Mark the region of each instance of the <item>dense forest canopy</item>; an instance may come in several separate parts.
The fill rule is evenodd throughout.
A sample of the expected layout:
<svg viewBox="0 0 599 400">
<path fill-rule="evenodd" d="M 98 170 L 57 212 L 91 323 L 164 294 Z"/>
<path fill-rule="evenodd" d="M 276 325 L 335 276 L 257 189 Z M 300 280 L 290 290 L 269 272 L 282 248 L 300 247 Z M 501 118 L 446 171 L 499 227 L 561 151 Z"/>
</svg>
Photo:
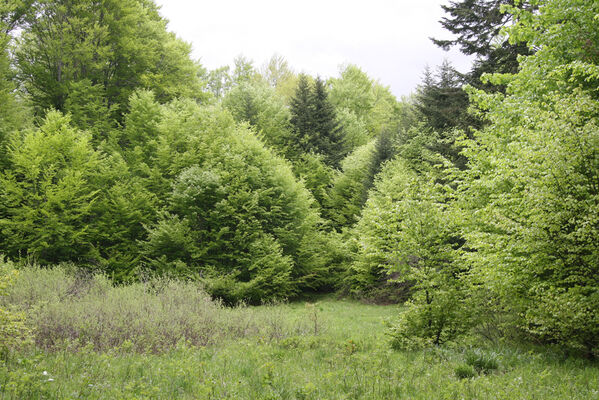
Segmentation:
<svg viewBox="0 0 599 400">
<path fill-rule="evenodd" d="M 230 304 L 246 302 L 255 304 L 317 292 L 337 292 L 377 302 L 405 302 L 405 310 L 390 329 L 395 348 L 411 348 L 442 343 L 473 331 L 493 338 L 518 336 L 521 340 L 556 344 L 591 358 L 599 353 L 599 2 L 583 0 L 460 0 L 443 7 L 447 16 L 441 22 L 454 39 L 433 41 L 443 47 L 456 46 L 476 59 L 470 72 L 460 73 L 448 62 L 423 72 L 423 80 L 413 96 L 397 100 L 385 86 L 351 63 L 341 66 L 338 76 L 326 79 L 297 72 L 278 54 L 260 68 L 244 57 L 237 57 L 234 68 L 207 70 L 190 55 L 191 47 L 167 29 L 167 23 L 152 0 L 11 0 L 0 5 L 0 254 L 16 262 L 48 266 L 71 262 L 83 270 L 103 273 L 116 284 L 127 284 L 152 276 L 166 276 L 200 282 L 212 296 Z"/>
</svg>

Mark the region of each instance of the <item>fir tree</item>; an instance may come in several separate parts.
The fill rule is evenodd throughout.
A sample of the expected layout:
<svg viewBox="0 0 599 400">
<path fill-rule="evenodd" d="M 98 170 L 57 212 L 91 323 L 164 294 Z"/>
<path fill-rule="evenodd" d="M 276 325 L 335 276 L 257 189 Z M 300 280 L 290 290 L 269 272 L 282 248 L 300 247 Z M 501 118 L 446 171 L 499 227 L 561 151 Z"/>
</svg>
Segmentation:
<svg viewBox="0 0 599 400">
<path fill-rule="evenodd" d="M 471 125 L 473 121 L 467 116 L 468 98 L 462 87 L 465 83 L 464 77 L 457 71 L 453 67 L 448 61 L 444 61 L 435 74 L 428 68 L 425 70 L 422 84 L 418 87 L 416 97 L 416 108 L 425 118 L 428 125 L 435 131 L 443 131 L 458 127 L 464 129 Z"/>
</svg>

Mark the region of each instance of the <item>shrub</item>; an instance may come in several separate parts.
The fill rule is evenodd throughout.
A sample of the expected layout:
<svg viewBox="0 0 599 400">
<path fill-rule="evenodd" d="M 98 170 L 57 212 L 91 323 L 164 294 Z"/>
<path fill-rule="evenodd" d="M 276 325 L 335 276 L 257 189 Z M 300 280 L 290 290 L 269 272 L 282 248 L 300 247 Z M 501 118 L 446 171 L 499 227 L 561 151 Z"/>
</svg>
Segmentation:
<svg viewBox="0 0 599 400">
<path fill-rule="evenodd" d="M 287 319 L 281 307 L 274 305 L 267 305 L 258 309 L 242 307 L 228 308 L 213 300 L 197 283 L 178 281 L 164 278 L 123 286 L 114 287 L 106 277 L 85 272 L 73 275 L 71 266 L 60 266 L 53 268 L 25 267 L 0 302 L 3 307 L 10 305 L 17 312 L 28 310 L 27 326 L 33 330 L 35 343 L 43 349 L 52 350 L 64 349 L 77 350 L 87 346 L 99 351 L 112 350 L 161 353 L 174 348 L 181 342 L 198 346 L 221 343 L 226 340 L 248 337 L 259 337 L 274 341 L 301 334 L 310 333 L 313 322 L 308 315 L 298 320 Z"/>
<path fill-rule="evenodd" d="M 466 330 L 468 326 L 468 316 L 463 304 L 460 291 L 455 288 L 446 288 L 444 289 L 424 290 L 416 292 L 411 300 L 406 303 L 407 309 L 402 311 L 397 321 L 392 324 L 389 334 L 391 338 L 391 347 L 397 350 L 406 350 L 417 349 L 442 344 L 455 338 Z"/>
</svg>

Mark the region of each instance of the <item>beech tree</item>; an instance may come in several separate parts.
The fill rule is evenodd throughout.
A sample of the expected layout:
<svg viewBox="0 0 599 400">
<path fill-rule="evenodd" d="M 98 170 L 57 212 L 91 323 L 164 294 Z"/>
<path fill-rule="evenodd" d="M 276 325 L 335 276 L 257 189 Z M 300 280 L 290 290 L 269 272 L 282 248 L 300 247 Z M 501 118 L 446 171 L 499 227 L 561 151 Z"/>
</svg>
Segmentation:
<svg viewBox="0 0 599 400">
<path fill-rule="evenodd" d="M 26 133 L 12 143 L 8 155 L 11 168 L 0 173 L 0 234 L 3 252 L 11 257 L 30 256 L 41 263 L 57 263 L 65 261 L 77 261 L 88 264 L 93 255 L 93 240 L 91 236 L 92 206 L 99 194 L 93 182 L 102 161 L 100 154 L 92 149 L 89 136 L 71 127 L 69 117 L 53 111 L 47 115 L 40 128 Z"/>
<path fill-rule="evenodd" d="M 489 94 L 473 90 L 472 95 L 477 105 L 488 112 L 490 125 L 477 133 L 466 149 L 469 163 L 460 198 L 464 221 L 469 222 L 464 235 L 472 252 L 465 253 L 472 269 L 473 286 L 485 294 L 483 304 L 498 304 L 492 312 L 511 317 L 511 329 L 518 328 L 541 340 L 557 343 L 591 357 L 597 355 L 599 332 L 599 281 L 598 213 L 599 135 L 599 113 L 596 88 L 599 81 L 599 55 L 595 50 L 599 43 L 599 34 L 596 27 L 599 4 L 580 0 L 549 0 L 541 3 L 535 12 L 514 7 L 508 9 L 519 22 L 509 28 L 510 40 L 526 42 L 536 53 L 524 59 L 518 74 L 511 76 L 497 75 L 489 79 L 492 84 L 507 84 L 507 95 Z"/>
<path fill-rule="evenodd" d="M 68 2 L 53 0 L 40 0 L 32 3 L 20 25 L 23 30 L 18 42 L 16 61 L 19 69 L 18 78 L 31 98 L 39 115 L 47 108 L 73 112 L 75 122 L 83 128 L 90 126 L 90 122 L 103 116 L 110 121 L 121 122 L 130 94 L 137 88 L 152 89 L 161 103 L 178 96 L 203 98 L 203 88 L 199 78 L 199 67 L 189 58 L 190 46 L 166 31 L 166 22 L 158 13 L 158 9 L 153 2 L 138 0 L 117 1 L 113 0 Z M 101 136 L 107 132 L 97 132 Z"/>
</svg>

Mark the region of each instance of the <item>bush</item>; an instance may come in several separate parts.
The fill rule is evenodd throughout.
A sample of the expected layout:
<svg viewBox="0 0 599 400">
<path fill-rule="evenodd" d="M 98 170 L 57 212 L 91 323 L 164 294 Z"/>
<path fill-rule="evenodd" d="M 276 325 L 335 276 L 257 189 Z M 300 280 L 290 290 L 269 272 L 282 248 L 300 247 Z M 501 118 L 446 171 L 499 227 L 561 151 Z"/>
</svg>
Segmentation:
<svg viewBox="0 0 599 400">
<path fill-rule="evenodd" d="M 26 267 L 20 270 L 20 275 L 0 301 L 2 307 L 11 306 L 17 313 L 28 309 L 28 318 L 19 322 L 32 329 L 34 342 L 41 348 L 53 351 L 63 349 L 77 350 L 87 346 L 99 351 L 112 350 L 160 353 L 174 348 L 181 342 L 199 346 L 221 343 L 226 340 L 248 337 L 259 337 L 275 340 L 309 332 L 312 322 L 309 317 L 299 320 L 291 320 L 283 315 L 280 307 L 266 305 L 259 309 L 242 307 L 228 308 L 215 301 L 196 283 L 178 281 L 164 278 L 123 286 L 114 287 L 104 275 L 94 275 L 84 272 L 73 275 L 73 266 L 59 266 L 54 268 Z"/>
<path fill-rule="evenodd" d="M 459 335 L 465 332 L 468 326 L 468 316 L 463 304 L 460 291 L 454 288 L 445 289 L 427 290 L 418 291 L 406 305 L 407 309 L 402 311 L 397 321 L 392 324 L 389 334 L 391 338 L 391 347 L 397 350 L 405 350 L 418 349 L 434 345 L 439 345 L 454 339 Z"/>
</svg>

